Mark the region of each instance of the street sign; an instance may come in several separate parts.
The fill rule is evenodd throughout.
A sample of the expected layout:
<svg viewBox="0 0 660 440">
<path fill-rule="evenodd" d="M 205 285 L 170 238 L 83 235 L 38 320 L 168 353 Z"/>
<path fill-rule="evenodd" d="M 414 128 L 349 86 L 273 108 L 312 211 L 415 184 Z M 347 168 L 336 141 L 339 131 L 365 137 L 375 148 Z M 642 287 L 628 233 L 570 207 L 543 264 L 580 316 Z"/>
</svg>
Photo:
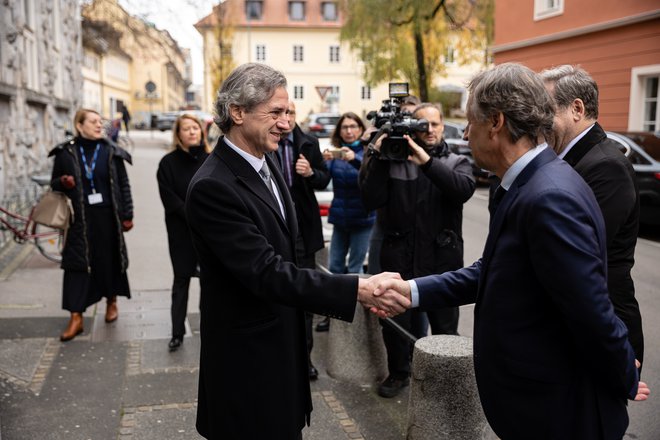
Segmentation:
<svg viewBox="0 0 660 440">
<path fill-rule="evenodd" d="M 145 90 L 149 93 L 153 93 L 156 89 L 156 84 L 152 81 L 148 81 L 145 85 Z"/>
<path fill-rule="evenodd" d="M 315 86 L 315 88 L 320 97 L 321 97 L 322 101 L 324 101 L 328 93 L 331 91 L 332 87 L 330 86 Z"/>
</svg>

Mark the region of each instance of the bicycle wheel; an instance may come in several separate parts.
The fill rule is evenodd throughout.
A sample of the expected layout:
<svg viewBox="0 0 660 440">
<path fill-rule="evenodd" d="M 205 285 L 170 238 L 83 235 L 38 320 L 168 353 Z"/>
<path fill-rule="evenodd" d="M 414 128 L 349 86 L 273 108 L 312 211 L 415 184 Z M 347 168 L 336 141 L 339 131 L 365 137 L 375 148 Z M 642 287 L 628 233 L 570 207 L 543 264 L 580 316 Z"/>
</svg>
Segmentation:
<svg viewBox="0 0 660 440">
<path fill-rule="evenodd" d="M 62 259 L 61 253 L 64 245 L 64 231 L 35 223 L 34 232 L 35 238 L 34 238 L 36 247 L 43 256 L 49 260 L 58 263 L 60 263 Z"/>
</svg>

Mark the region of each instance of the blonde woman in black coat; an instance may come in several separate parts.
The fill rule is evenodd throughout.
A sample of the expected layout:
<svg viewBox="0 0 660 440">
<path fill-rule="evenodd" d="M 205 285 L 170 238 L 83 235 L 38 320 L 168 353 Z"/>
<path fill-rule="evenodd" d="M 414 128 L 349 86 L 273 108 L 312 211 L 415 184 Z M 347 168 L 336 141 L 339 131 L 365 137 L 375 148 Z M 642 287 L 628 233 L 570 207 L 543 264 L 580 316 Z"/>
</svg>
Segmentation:
<svg viewBox="0 0 660 440">
<path fill-rule="evenodd" d="M 165 211 L 165 220 L 167 229 L 169 249 L 174 275 L 171 310 L 172 328 L 172 337 L 168 345 L 170 351 L 176 351 L 183 342 L 190 281 L 193 276 L 197 275 L 198 262 L 192 243 L 184 210 L 185 200 L 188 186 L 193 176 L 207 157 L 210 151 L 201 122 L 194 116 L 186 113 L 177 118 L 173 127 L 173 136 L 172 151 L 165 155 L 159 163 L 157 174 L 160 195 Z"/>
<path fill-rule="evenodd" d="M 104 137 L 101 117 L 95 110 L 79 109 L 74 118 L 76 137 L 55 147 L 48 155 L 55 157 L 51 183 L 52 190 L 64 192 L 71 200 L 74 210 L 74 220 L 67 233 L 62 255 L 61 267 L 64 271 L 63 284 L 63 308 L 71 313 L 69 324 L 60 337 L 61 341 L 71 340 L 83 331 L 83 314 L 86 309 L 105 297 L 107 301 L 105 322 L 113 322 L 118 318 L 117 295 L 131 298 L 127 274 L 128 256 L 123 234 L 133 227 L 133 205 L 130 186 L 124 162 L 131 163 L 131 155 Z"/>
</svg>

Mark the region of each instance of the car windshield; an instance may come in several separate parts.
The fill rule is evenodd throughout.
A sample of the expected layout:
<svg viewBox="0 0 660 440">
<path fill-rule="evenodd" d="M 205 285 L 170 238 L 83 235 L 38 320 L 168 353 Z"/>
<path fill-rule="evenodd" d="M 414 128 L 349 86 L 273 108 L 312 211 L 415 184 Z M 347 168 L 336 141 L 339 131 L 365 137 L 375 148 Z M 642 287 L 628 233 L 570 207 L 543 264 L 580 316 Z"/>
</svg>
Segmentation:
<svg viewBox="0 0 660 440">
<path fill-rule="evenodd" d="M 336 125 L 339 119 L 339 117 L 332 117 L 328 116 L 330 117 L 319 117 L 318 119 L 318 123 L 324 125 Z"/>
</svg>

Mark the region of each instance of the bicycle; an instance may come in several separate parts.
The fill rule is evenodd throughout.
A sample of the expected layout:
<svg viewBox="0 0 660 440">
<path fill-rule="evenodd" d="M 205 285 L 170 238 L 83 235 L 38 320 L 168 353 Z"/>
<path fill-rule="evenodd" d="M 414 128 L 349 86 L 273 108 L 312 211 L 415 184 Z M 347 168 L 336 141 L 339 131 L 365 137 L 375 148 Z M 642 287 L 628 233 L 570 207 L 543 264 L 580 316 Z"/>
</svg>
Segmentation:
<svg viewBox="0 0 660 440">
<path fill-rule="evenodd" d="M 133 140 L 127 135 L 119 135 L 117 139 L 117 145 L 131 154 L 133 154 L 135 146 L 135 144 Z"/>
<path fill-rule="evenodd" d="M 32 219 L 32 215 L 36 202 L 31 208 L 28 217 L 11 211 L 0 205 L 0 230 L 12 232 L 14 241 L 19 244 L 23 244 L 28 241 L 33 240 L 34 244 L 42 255 L 49 260 L 59 264 L 62 259 L 61 252 L 64 245 L 64 231 L 35 223 Z M 32 181 L 43 187 L 50 184 L 50 176 L 36 175 L 31 177 Z"/>
<path fill-rule="evenodd" d="M 133 154 L 135 146 L 134 141 L 127 135 L 121 135 L 121 119 L 117 118 L 115 119 L 104 119 L 104 129 L 107 137 L 117 144 L 117 145 L 131 154 Z"/>
</svg>

